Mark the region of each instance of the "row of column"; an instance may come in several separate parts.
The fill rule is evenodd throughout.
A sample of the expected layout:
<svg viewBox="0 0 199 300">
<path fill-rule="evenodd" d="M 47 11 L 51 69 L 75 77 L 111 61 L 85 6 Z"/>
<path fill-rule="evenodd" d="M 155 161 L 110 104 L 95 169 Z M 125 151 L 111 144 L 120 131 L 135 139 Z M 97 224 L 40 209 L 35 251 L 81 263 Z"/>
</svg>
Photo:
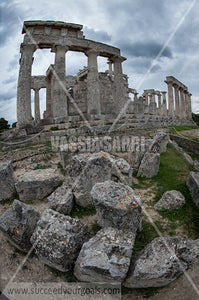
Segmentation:
<svg viewBox="0 0 199 300">
<path fill-rule="evenodd" d="M 20 67 L 18 81 L 17 104 L 17 119 L 19 125 L 28 124 L 32 121 L 31 106 L 31 72 L 33 59 L 33 55 L 36 49 L 36 45 L 21 45 L 21 52 Z M 69 46 L 57 45 L 52 50 L 55 54 L 55 61 L 53 73 L 53 87 L 51 95 L 53 100 L 50 107 L 53 119 L 59 121 L 67 117 L 68 115 L 68 107 L 65 80 L 66 75 L 65 64 L 65 53 L 69 50 Z M 98 69 L 97 58 L 100 53 L 95 49 L 90 49 L 84 52 L 88 58 L 87 92 L 87 111 L 89 115 L 96 114 L 101 114 L 100 95 L 100 90 Z M 124 95 L 122 67 L 123 58 L 117 57 L 109 59 L 110 70 L 114 73 L 115 91 L 117 98 L 118 104 L 122 102 Z M 40 120 L 39 97 L 39 90 L 35 88 L 35 118 Z M 112 63 L 114 66 L 114 71 L 112 71 Z"/>
<path fill-rule="evenodd" d="M 168 115 L 171 116 L 178 116 L 182 119 L 186 119 L 187 118 L 191 119 L 192 118 L 191 99 L 191 93 L 188 92 L 188 90 L 180 86 L 176 83 L 165 81 L 167 83 L 168 87 Z M 175 104 L 175 108 L 174 106 Z"/>
</svg>

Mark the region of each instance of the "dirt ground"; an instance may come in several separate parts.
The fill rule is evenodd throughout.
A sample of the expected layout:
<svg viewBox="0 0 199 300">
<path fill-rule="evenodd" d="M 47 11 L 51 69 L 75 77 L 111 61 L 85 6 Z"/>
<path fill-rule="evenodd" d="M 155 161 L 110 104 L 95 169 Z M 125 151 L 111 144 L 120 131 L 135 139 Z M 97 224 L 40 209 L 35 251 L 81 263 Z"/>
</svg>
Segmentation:
<svg viewBox="0 0 199 300">
<path fill-rule="evenodd" d="M 62 282 L 67 279 L 63 276 L 58 276 L 38 259 L 35 255 L 26 259 L 26 256 L 14 248 L 6 239 L 0 231 L 0 257 L 1 289 L 5 287 L 6 285 L 15 274 L 14 281 L 23 282 Z M 194 300 L 199 299 L 199 294 L 197 294 L 194 288 L 196 286 L 199 290 L 199 257 L 192 264 L 186 273 L 168 286 L 158 290 L 158 294 L 150 298 L 154 300 L 178 300 L 176 299 L 185 300 Z M 59 171 L 57 165 L 59 161 L 59 155 L 55 153 L 55 154 L 48 153 L 47 149 L 44 154 L 37 153 L 37 150 L 24 150 L 24 154 L 20 151 L 4 154 L 0 154 L 0 160 L 10 159 L 17 160 L 13 164 L 15 175 L 17 180 L 21 178 L 25 173 L 41 165 L 44 167 L 51 167 Z M 145 202 L 144 207 L 148 213 L 149 213 L 153 220 L 158 220 L 162 217 L 156 212 L 155 212 L 151 204 L 154 196 L 153 191 L 149 190 L 136 190 L 139 196 L 145 198 Z M 122 300 L 140 300 L 144 299 L 144 291 L 133 290 L 122 296 Z M 41 213 L 47 208 L 49 207 L 48 200 L 46 199 L 42 201 L 36 201 L 32 206 Z M 97 219 L 96 215 L 82 218 L 83 222 L 89 225 Z M 0 216 L 11 206 L 9 204 L 0 205 Z M 193 133 L 195 137 L 199 137 L 199 130 L 188 131 L 189 136 Z M 26 153 L 26 156 L 36 154 L 31 157 L 23 159 Z M 179 235 L 181 232 L 179 228 Z"/>
</svg>

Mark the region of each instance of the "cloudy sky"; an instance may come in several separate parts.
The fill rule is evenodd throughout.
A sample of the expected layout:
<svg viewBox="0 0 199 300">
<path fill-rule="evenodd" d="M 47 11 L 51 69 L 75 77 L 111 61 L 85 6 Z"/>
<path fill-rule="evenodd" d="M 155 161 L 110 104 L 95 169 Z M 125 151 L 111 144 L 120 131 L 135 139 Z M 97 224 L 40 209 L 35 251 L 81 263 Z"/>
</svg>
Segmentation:
<svg viewBox="0 0 199 300">
<path fill-rule="evenodd" d="M 137 89 L 141 95 L 144 89 L 153 88 L 159 90 L 167 90 L 167 86 L 164 82 L 166 76 L 174 76 L 186 85 L 192 94 L 192 110 L 195 112 L 199 110 L 199 1 L 195 0 L 58 0 L 54 1 L 48 0 L 35 1 L 31 0 L 0 0 L 0 49 L 1 53 L 0 60 L 1 71 L 0 86 L 0 116 L 8 119 L 10 123 L 16 121 L 16 104 L 17 82 L 19 67 L 18 61 L 20 57 L 19 53 L 20 43 L 24 40 L 21 32 L 23 20 L 54 20 L 82 24 L 85 38 L 113 45 L 120 48 L 122 55 L 126 57 L 127 61 L 123 63 L 123 72 L 129 76 L 129 87 Z M 49 65 L 54 62 L 54 54 L 47 50 L 39 50 L 34 53 L 33 75 L 44 75 Z M 66 54 L 66 71 L 68 75 L 75 75 L 82 68 L 88 64 L 85 54 L 70 52 Z M 107 69 L 106 60 L 102 58 L 98 60 L 100 72 Z M 41 90 L 41 110 L 45 110 L 45 91 Z"/>
</svg>

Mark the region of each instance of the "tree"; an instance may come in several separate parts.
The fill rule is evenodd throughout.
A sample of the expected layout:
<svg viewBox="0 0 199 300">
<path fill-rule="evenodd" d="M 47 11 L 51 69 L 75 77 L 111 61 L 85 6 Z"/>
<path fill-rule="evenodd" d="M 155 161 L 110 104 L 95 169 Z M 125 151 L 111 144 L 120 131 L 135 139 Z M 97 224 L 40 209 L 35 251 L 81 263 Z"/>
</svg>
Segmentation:
<svg viewBox="0 0 199 300">
<path fill-rule="evenodd" d="M 9 129 L 10 125 L 9 126 L 8 121 L 3 118 L 0 118 L 0 131 L 4 130 Z"/>
</svg>

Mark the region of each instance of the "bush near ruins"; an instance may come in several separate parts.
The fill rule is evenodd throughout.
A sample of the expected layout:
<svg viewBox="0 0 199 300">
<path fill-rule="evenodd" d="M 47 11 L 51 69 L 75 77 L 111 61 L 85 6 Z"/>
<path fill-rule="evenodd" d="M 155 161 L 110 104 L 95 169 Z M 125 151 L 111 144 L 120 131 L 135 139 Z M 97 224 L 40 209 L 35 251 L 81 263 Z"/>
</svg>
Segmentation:
<svg viewBox="0 0 199 300">
<path fill-rule="evenodd" d="M 195 123 L 199 126 L 199 114 L 196 114 L 192 113 L 192 117 Z"/>
<path fill-rule="evenodd" d="M 9 126 L 8 121 L 3 118 L 0 118 L 0 132 L 4 130 L 9 129 L 10 125 Z"/>
</svg>

